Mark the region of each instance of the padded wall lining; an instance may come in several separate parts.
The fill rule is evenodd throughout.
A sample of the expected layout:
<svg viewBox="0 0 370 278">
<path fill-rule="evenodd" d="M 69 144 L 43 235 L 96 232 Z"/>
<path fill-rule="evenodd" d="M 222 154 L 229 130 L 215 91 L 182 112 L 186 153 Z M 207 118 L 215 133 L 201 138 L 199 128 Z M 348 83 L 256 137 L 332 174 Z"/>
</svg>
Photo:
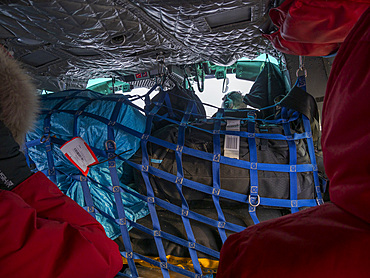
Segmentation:
<svg viewBox="0 0 370 278">
<path fill-rule="evenodd" d="M 36 0 L 15 0 L 10 1 L 0 1 L 0 19 L 1 31 L 0 42 L 12 50 L 16 59 L 41 52 L 50 53 L 58 58 L 41 64 L 24 61 L 28 70 L 35 78 L 40 88 L 52 90 L 56 83 L 47 81 L 56 79 L 63 83 L 63 89 L 76 87 L 76 83 L 68 80 L 80 80 L 79 89 L 91 78 L 115 76 L 115 71 L 123 75 L 151 70 L 157 67 L 156 55 L 163 51 L 166 65 L 184 65 L 206 60 L 222 65 L 230 65 L 242 57 L 255 57 L 261 52 L 267 52 L 276 56 L 276 52 L 272 48 L 261 36 L 258 28 L 264 21 L 269 1 L 257 0 L 225 0 L 209 1 L 181 0 L 177 1 L 121 0 L 97 0 L 93 1 L 73 0 L 56 0 L 52 1 Z M 250 11 L 249 20 L 235 22 L 221 16 L 238 12 L 242 14 L 245 11 Z M 211 27 L 205 18 L 209 17 L 217 19 L 220 14 L 221 25 Z"/>
</svg>

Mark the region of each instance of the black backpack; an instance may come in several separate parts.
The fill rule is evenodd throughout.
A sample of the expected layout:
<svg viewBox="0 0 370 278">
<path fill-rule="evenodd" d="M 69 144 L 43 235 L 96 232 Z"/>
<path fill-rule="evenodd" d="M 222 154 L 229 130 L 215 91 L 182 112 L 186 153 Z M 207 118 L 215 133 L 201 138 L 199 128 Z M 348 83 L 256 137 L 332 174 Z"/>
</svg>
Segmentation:
<svg viewBox="0 0 370 278">
<path fill-rule="evenodd" d="M 189 102 L 194 100 L 195 106 L 189 119 L 191 121 L 193 121 L 206 118 L 206 114 L 205 109 L 202 103 L 199 98 L 193 91 L 189 90 L 183 88 L 176 84 L 175 87 L 167 91 L 162 90 L 152 98 L 149 106 L 149 110 L 153 109 L 156 103 L 163 100 L 163 105 L 156 114 L 174 120 L 181 121 L 182 118 Z M 157 117 L 154 120 L 154 131 L 161 128 L 171 123 L 166 120 L 167 119 Z"/>
</svg>

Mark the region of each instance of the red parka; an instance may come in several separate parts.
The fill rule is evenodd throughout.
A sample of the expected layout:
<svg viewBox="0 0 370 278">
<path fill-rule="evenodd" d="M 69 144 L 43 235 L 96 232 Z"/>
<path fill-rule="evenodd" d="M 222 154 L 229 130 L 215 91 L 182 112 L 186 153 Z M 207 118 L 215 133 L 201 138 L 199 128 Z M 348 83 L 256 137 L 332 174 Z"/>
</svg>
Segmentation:
<svg viewBox="0 0 370 278">
<path fill-rule="evenodd" d="M 275 32 L 271 34 L 264 34 L 263 36 L 270 40 L 276 49 L 287 54 L 307 56 L 324 56 L 336 52 L 352 28 L 365 10 L 369 7 L 370 1 L 366 0 L 286 0 L 278 7 L 270 10 L 269 14 L 272 21 L 279 29 Z"/>
<path fill-rule="evenodd" d="M 330 181 L 330 194 L 332 203 L 309 209 L 277 219 L 261 223 L 229 237 L 222 248 L 217 278 L 259 277 L 263 278 L 282 277 L 336 277 L 370 277 L 370 123 L 370 10 L 368 9 L 359 20 L 341 47 L 333 65 L 326 92 L 323 111 L 323 133 L 322 140 L 325 168 Z"/>
<path fill-rule="evenodd" d="M 12 191 L 6 191 L 0 190 L 0 277 L 15 278 L 27 277 L 48 278 L 88 278 L 97 278 L 114 277 L 122 267 L 122 260 L 117 245 L 107 237 L 101 225 L 75 202 L 65 195 L 42 173 L 38 172 L 23 182 Z"/>
</svg>

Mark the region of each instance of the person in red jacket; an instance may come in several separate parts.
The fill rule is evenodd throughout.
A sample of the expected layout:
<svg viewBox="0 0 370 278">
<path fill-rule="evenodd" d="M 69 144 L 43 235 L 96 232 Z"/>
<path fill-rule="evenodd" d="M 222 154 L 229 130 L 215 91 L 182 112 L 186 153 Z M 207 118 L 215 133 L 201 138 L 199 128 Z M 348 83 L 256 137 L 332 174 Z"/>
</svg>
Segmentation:
<svg viewBox="0 0 370 278">
<path fill-rule="evenodd" d="M 328 83 L 324 103 L 323 113 L 322 144 L 326 174 L 330 180 L 330 194 L 332 203 L 309 209 L 277 219 L 264 222 L 246 229 L 229 237 L 222 248 L 217 278 L 260 277 L 301 277 L 370 277 L 370 131 L 369 127 L 370 105 L 370 10 L 368 9 L 361 17 L 344 42 L 335 59 Z"/>
<path fill-rule="evenodd" d="M 103 227 L 88 213 L 76 203 L 64 194 L 44 175 L 40 172 L 33 174 L 28 167 L 24 154 L 20 151 L 18 143 L 21 143 L 37 112 L 37 104 L 36 93 L 28 77 L 22 70 L 16 61 L 7 53 L 0 49 L 0 217 L 0 277 L 16 278 L 25 277 L 52 278 L 57 277 L 75 278 L 73 277 L 108 278 L 114 277 L 122 267 L 122 259 L 116 244 L 106 236 Z"/>
</svg>

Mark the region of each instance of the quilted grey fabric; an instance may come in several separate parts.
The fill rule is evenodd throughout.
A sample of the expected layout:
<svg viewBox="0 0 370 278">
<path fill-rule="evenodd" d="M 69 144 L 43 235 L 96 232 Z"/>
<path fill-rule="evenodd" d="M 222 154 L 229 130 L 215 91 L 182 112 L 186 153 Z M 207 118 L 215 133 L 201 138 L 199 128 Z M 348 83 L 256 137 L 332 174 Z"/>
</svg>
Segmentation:
<svg viewBox="0 0 370 278">
<path fill-rule="evenodd" d="M 38 83 L 39 88 L 52 90 L 84 87 L 89 78 L 119 76 L 156 69 L 157 65 L 157 55 L 162 51 L 167 65 L 184 65 L 206 60 L 222 65 L 230 65 L 243 56 L 252 58 L 261 53 L 276 54 L 260 34 L 259 28 L 265 20 L 265 16 L 271 1 L 263 0 L 219 0 L 213 1 L 177 0 L 51 0 L 13 0 L 9 1 L 0 1 L 0 42 L 14 52 L 14 57 L 22 61 Z"/>
</svg>

